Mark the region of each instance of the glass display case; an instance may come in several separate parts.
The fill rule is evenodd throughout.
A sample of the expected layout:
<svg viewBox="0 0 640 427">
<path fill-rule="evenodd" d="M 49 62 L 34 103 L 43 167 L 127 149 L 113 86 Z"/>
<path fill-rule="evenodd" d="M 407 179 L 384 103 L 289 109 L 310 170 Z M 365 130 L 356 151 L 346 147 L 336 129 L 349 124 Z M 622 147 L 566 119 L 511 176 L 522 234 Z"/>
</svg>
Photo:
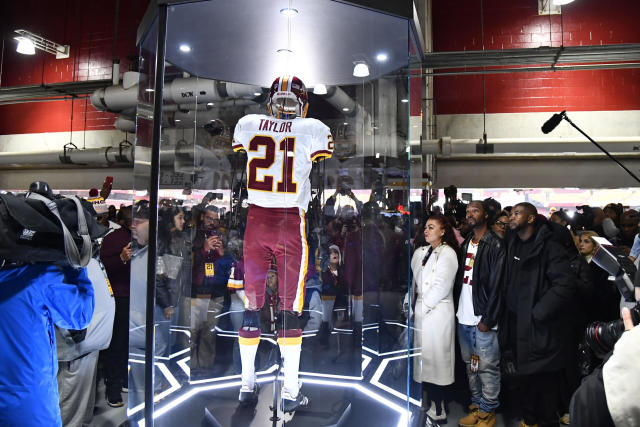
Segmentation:
<svg viewBox="0 0 640 427">
<path fill-rule="evenodd" d="M 420 215 L 421 174 L 410 171 L 422 165 L 411 158 L 410 141 L 420 141 L 420 126 L 410 126 L 410 77 L 421 48 L 416 42 L 412 3 L 381 11 L 339 1 L 216 0 L 199 2 L 159 2 L 150 8 L 139 30 L 140 67 L 134 177 L 135 190 L 129 343 L 128 419 L 161 425 L 263 426 L 272 425 L 414 425 L 420 404 L 420 386 L 411 379 L 410 361 L 420 350 L 413 348 L 409 294 L 411 244 Z"/>
</svg>

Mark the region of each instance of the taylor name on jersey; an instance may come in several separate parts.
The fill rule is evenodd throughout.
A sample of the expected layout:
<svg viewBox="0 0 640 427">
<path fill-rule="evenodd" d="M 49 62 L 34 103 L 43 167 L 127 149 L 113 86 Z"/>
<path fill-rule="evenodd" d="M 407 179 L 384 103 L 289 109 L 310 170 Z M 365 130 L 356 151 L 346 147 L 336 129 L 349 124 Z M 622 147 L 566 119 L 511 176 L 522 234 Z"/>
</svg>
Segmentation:
<svg viewBox="0 0 640 427">
<path fill-rule="evenodd" d="M 248 203 L 264 207 L 298 207 L 306 211 L 311 197 L 311 189 L 309 177 L 313 162 L 331 157 L 334 146 L 333 139 L 329 128 L 318 120 L 310 118 L 280 119 L 265 115 L 247 115 L 239 120 L 235 128 L 232 148 L 236 151 L 245 150 L 248 156 L 247 167 Z"/>
</svg>

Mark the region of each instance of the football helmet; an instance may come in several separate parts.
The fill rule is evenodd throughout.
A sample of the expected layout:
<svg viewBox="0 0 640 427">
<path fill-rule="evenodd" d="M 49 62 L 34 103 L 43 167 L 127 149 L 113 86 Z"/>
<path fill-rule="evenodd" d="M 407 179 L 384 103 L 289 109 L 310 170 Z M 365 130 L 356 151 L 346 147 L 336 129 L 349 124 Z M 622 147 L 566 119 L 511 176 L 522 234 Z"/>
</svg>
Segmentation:
<svg viewBox="0 0 640 427">
<path fill-rule="evenodd" d="M 297 76 L 279 76 L 273 82 L 270 90 L 268 108 L 269 114 L 276 118 L 283 119 L 292 119 L 298 117 L 306 117 L 308 106 L 308 97 L 305 85 Z"/>
</svg>

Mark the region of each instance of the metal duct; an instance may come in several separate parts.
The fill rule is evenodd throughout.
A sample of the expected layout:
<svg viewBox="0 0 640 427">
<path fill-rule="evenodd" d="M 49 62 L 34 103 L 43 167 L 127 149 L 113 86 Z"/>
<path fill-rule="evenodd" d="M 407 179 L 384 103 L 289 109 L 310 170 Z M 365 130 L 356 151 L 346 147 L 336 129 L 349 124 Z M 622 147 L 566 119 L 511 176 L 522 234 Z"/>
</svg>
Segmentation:
<svg viewBox="0 0 640 427">
<path fill-rule="evenodd" d="M 124 132 L 135 133 L 136 129 L 136 124 L 135 119 L 130 119 L 121 115 L 115 120 L 114 124 L 115 128 L 119 130 Z"/>
<path fill-rule="evenodd" d="M 493 156 L 514 154 L 528 155 L 532 153 L 545 154 L 561 153 L 566 156 L 570 153 L 601 153 L 598 149 L 583 138 L 488 138 L 487 143 L 494 145 L 494 153 L 488 156 Z M 439 158 L 457 155 L 476 154 L 476 145 L 481 141 L 477 139 L 452 139 L 448 137 L 443 137 L 437 140 L 424 140 L 422 144 L 422 155 L 433 154 L 440 156 Z M 610 151 L 626 152 L 640 157 L 640 137 L 599 137 L 598 142 Z"/>
<path fill-rule="evenodd" d="M 321 95 L 322 99 L 323 98 L 338 110 L 343 112 L 345 116 L 351 117 L 355 116 L 358 109 L 358 105 L 355 100 L 350 97 L 346 92 L 339 87 L 333 86 L 328 89 L 327 95 Z M 347 111 L 344 110 L 346 107 Z"/>
<path fill-rule="evenodd" d="M 119 147 L 106 147 L 81 150 L 77 149 L 71 149 L 55 151 L 25 152 L 10 152 L 0 153 L 0 167 L 20 167 L 43 166 L 59 166 L 62 164 L 96 166 L 102 167 L 116 164 L 120 165 L 133 164 L 134 155 L 132 146 L 127 145 Z"/>
<path fill-rule="evenodd" d="M 226 98 L 236 98 L 253 99 L 263 97 L 263 91 L 261 87 L 257 86 L 232 83 L 219 82 L 214 80 L 191 77 L 189 78 L 177 78 L 165 85 L 163 96 L 164 101 L 172 101 L 178 104 L 185 105 L 190 105 L 220 101 Z"/>
<path fill-rule="evenodd" d="M 124 89 L 122 85 L 110 86 L 103 89 L 99 89 L 92 93 L 90 99 L 92 104 L 97 110 L 113 112 L 119 112 L 136 106 L 138 98 L 138 85 L 133 86 L 128 89 Z"/>
</svg>

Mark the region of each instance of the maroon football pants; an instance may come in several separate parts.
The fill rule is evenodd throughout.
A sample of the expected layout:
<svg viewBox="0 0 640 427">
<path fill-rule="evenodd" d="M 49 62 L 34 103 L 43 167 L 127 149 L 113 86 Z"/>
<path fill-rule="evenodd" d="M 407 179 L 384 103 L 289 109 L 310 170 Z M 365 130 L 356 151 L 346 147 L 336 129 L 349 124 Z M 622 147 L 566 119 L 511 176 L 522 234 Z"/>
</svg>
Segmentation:
<svg viewBox="0 0 640 427">
<path fill-rule="evenodd" d="M 266 208 L 250 204 L 244 242 L 244 256 L 245 276 L 244 280 L 245 302 L 245 308 L 249 310 L 259 310 L 263 307 L 265 300 L 265 279 L 273 258 L 275 257 L 278 275 L 278 288 L 281 305 L 281 310 L 302 312 L 304 300 L 304 280 L 307 273 L 308 261 L 308 247 L 306 237 L 306 224 L 304 210 L 297 208 Z"/>
</svg>

